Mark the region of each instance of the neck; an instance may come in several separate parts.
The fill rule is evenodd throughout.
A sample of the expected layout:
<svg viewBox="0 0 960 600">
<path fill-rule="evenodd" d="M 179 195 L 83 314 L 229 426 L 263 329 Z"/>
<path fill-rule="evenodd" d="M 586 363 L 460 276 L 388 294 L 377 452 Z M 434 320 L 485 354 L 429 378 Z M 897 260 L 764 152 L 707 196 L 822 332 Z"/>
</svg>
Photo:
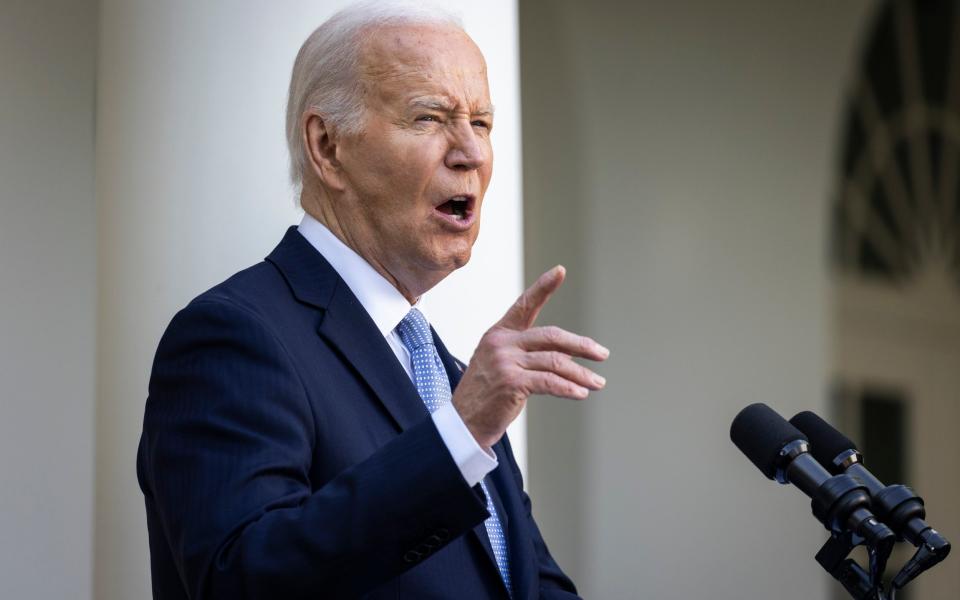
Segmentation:
<svg viewBox="0 0 960 600">
<path fill-rule="evenodd" d="M 379 252 L 374 248 L 360 242 L 359 236 L 351 235 L 350 227 L 344 227 L 343 223 L 331 206 L 330 202 L 325 201 L 322 194 L 309 191 L 305 185 L 301 195 L 301 205 L 305 212 L 322 224 L 336 237 L 344 244 L 359 255 L 376 271 L 404 296 L 411 305 L 415 304 L 426 290 L 416 286 L 405 285 L 403 277 L 398 276 L 388 268 L 384 262 L 378 259 Z"/>
</svg>

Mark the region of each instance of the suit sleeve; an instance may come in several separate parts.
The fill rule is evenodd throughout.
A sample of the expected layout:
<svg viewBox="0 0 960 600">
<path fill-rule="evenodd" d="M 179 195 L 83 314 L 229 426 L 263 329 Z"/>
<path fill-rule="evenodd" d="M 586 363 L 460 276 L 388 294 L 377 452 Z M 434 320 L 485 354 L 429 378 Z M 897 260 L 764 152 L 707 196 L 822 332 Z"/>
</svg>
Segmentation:
<svg viewBox="0 0 960 600">
<path fill-rule="evenodd" d="M 522 502 L 536 555 L 540 586 L 540 599 L 545 600 L 576 600 L 580 598 L 573 582 L 561 569 L 550 553 L 532 514 L 531 500 L 524 489 L 522 475 L 514 458 L 513 452 L 508 438 L 505 434 L 502 439 L 505 457 L 522 496 Z"/>
<path fill-rule="evenodd" d="M 147 503 L 157 510 L 160 526 L 188 596 L 195 599 L 228 599 L 356 597 L 394 578 L 488 516 L 482 501 L 463 480 L 429 417 L 318 489 L 310 483 L 310 468 L 318 443 L 312 411 L 302 383 L 282 345 L 256 315 L 226 300 L 199 300 L 176 315 L 159 345 L 150 384 L 138 468 Z"/>
</svg>

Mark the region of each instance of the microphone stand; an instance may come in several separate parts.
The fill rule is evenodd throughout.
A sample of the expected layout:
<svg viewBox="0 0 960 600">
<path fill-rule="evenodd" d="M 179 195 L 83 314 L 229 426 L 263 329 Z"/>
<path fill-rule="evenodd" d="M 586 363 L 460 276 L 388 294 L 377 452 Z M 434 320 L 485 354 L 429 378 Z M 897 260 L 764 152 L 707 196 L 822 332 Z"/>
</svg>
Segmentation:
<svg viewBox="0 0 960 600">
<path fill-rule="evenodd" d="M 918 536 L 921 541 L 913 557 L 904 565 L 893 579 L 889 591 L 884 593 L 882 581 L 888 559 L 894 544 L 890 539 L 882 539 L 873 544 L 867 544 L 863 538 L 848 531 L 841 533 L 832 533 L 815 557 L 818 563 L 835 579 L 841 583 L 854 600 L 894 600 L 896 593 L 921 574 L 942 561 L 950 552 L 951 547 L 949 542 L 935 530 L 928 528 Z M 857 545 L 866 545 L 868 550 L 870 565 L 869 573 L 848 555 Z"/>
<path fill-rule="evenodd" d="M 892 600 L 892 596 L 888 597 L 884 592 L 881 579 L 884 572 L 887 560 L 893 548 L 893 540 L 888 540 L 878 546 L 868 546 L 870 561 L 870 571 L 869 575 L 856 561 L 847 557 L 855 546 L 863 544 L 863 540 L 849 532 L 838 534 L 832 534 L 815 557 L 818 563 L 833 577 L 841 583 L 854 600 Z"/>
</svg>

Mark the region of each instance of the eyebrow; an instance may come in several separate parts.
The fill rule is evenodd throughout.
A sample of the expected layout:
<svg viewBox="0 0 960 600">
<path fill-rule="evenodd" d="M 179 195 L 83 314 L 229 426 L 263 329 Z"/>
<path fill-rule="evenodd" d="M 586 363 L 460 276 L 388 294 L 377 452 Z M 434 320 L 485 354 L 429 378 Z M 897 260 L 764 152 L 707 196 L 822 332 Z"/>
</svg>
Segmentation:
<svg viewBox="0 0 960 600">
<path fill-rule="evenodd" d="M 449 113 L 454 111 L 455 104 L 447 99 L 431 97 L 425 98 L 417 98 L 410 102 L 410 106 L 414 108 L 419 108 Z M 471 116 L 492 116 L 494 113 L 494 107 L 491 105 L 487 105 L 476 111 L 471 112 Z"/>
</svg>

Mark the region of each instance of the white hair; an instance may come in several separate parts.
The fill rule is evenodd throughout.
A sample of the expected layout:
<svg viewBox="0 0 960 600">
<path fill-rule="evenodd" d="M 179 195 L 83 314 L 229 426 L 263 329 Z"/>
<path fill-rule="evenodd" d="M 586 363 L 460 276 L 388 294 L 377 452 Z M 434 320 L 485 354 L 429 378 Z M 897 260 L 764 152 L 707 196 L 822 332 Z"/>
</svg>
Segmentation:
<svg viewBox="0 0 960 600">
<path fill-rule="evenodd" d="M 303 174 L 307 166 L 306 149 L 303 142 L 303 114 L 309 110 L 317 111 L 331 130 L 349 134 L 360 132 L 363 124 L 363 91 L 358 69 L 361 50 L 369 32 L 378 27 L 402 24 L 425 24 L 448 25 L 463 30 L 462 22 L 457 16 L 435 6 L 407 0 L 366 0 L 352 5 L 338 12 L 318 27 L 306 40 L 298 52 L 292 71 L 286 117 L 286 133 L 290 159 L 290 176 L 295 189 L 302 186 Z"/>
</svg>

